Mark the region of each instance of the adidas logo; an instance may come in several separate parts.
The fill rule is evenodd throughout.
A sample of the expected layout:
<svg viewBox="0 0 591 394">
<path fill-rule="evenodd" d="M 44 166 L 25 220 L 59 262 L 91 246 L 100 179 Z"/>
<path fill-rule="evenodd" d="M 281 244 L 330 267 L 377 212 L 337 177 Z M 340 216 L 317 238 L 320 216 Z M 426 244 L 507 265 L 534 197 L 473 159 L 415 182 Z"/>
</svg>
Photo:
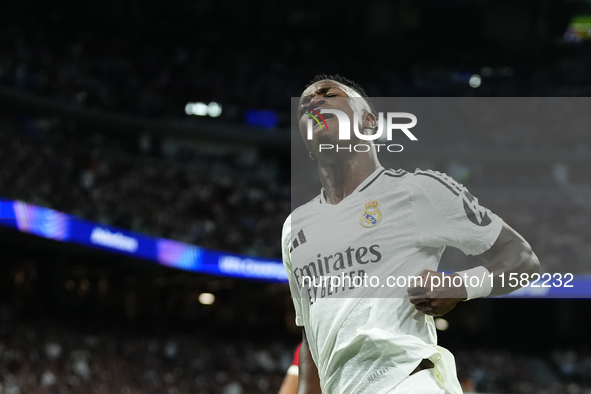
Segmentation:
<svg viewBox="0 0 591 394">
<path fill-rule="evenodd" d="M 300 245 L 306 243 L 306 238 L 304 234 L 303 230 L 300 230 L 297 235 L 297 238 L 293 240 L 292 245 L 290 249 L 290 253 L 296 248 Z"/>
</svg>

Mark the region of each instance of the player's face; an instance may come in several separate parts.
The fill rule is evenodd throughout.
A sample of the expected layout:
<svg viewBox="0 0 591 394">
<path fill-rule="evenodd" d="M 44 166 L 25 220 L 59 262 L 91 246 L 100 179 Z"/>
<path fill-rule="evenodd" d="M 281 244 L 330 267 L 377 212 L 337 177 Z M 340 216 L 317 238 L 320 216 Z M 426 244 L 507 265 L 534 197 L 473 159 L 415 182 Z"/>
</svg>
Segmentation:
<svg viewBox="0 0 591 394">
<path fill-rule="evenodd" d="M 301 135 L 309 150 L 315 155 L 319 151 L 319 144 L 338 144 L 339 124 L 337 117 L 332 114 L 321 114 L 326 122 L 326 126 L 322 120 L 320 126 L 309 114 L 311 113 L 317 116 L 312 110 L 319 112 L 321 108 L 332 109 L 337 109 L 345 113 L 351 121 L 351 128 L 353 125 L 354 113 L 357 113 L 360 125 L 357 127 L 361 130 L 369 126 L 365 123 L 375 122 L 375 118 L 369 109 L 365 100 L 357 99 L 349 99 L 352 97 L 360 97 L 359 94 L 352 89 L 335 81 L 329 80 L 324 80 L 316 83 L 307 88 L 302 95 L 298 109 L 299 128 Z M 312 140 L 308 140 L 307 136 L 308 124 L 309 119 L 313 119 Z M 354 131 L 350 130 L 352 137 Z"/>
</svg>

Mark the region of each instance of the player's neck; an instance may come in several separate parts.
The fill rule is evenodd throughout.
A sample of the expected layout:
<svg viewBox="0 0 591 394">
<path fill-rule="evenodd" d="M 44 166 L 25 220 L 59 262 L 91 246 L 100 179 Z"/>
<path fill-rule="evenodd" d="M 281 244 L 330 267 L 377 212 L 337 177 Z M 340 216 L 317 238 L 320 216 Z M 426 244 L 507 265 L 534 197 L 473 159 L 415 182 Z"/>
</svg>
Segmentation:
<svg viewBox="0 0 591 394">
<path fill-rule="evenodd" d="M 381 166 L 375 155 L 355 155 L 349 160 L 339 163 L 329 163 L 318 161 L 318 167 L 320 180 L 324 188 L 326 202 L 330 204 L 336 205 L 349 195 L 378 168 Z"/>
</svg>

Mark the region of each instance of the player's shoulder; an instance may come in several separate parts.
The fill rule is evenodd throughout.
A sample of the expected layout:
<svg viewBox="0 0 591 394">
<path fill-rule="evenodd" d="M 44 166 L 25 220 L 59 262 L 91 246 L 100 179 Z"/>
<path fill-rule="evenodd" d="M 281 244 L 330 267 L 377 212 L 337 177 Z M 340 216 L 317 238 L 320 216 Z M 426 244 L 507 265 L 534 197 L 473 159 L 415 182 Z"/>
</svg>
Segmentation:
<svg viewBox="0 0 591 394">
<path fill-rule="evenodd" d="M 409 173 L 410 176 L 404 177 L 403 182 L 417 186 L 424 190 L 437 190 L 443 188 L 447 189 L 456 196 L 460 195 L 465 189 L 463 185 L 454 180 L 453 178 L 446 174 L 435 170 L 425 170 L 417 168 L 413 173 Z"/>
<path fill-rule="evenodd" d="M 295 217 L 301 217 L 312 211 L 314 211 L 317 206 L 321 203 L 320 198 L 320 194 L 308 202 L 298 207 L 288 216 L 284 222 L 283 227 L 283 234 L 289 234 L 291 231 L 292 219 L 295 215 Z"/>
<path fill-rule="evenodd" d="M 303 204 L 298 207 L 292 212 L 290 216 L 297 215 L 301 215 L 309 212 L 314 211 L 318 208 L 321 203 L 321 199 L 319 194 L 307 203 Z"/>
<path fill-rule="evenodd" d="M 292 214 L 290 214 L 285 220 L 282 229 L 282 234 L 284 234 L 284 235 L 290 231 L 291 226 L 291 222 Z"/>
<path fill-rule="evenodd" d="M 402 179 L 412 174 L 402 169 L 385 169 L 382 173 L 383 176 L 388 177 L 391 179 L 396 179 L 394 178 Z"/>
<path fill-rule="evenodd" d="M 390 187 L 395 185 L 413 174 L 401 169 L 385 169 L 380 172 L 379 176 L 374 179 L 374 181 L 377 180 L 376 184 L 380 184 L 383 188 L 385 186 L 389 189 Z M 364 187 L 366 188 L 371 185 L 373 181 Z"/>
</svg>

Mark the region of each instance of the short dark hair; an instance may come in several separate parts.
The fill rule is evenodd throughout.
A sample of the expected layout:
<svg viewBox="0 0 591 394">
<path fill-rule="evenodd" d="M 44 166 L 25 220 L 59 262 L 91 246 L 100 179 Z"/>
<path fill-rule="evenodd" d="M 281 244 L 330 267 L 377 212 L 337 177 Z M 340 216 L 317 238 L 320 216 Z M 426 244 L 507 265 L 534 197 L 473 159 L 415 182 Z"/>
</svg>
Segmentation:
<svg viewBox="0 0 591 394">
<path fill-rule="evenodd" d="M 377 116 L 376 111 L 371 100 L 367 94 L 361 86 L 355 82 L 345 77 L 338 75 L 318 74 L 305 86 L 304 90 L 316 83 L 320 81 L 327 80 L 331 80 L 342 84 L 356 91 L 359 95 L 365 99 L 369 106 L 372 113 Z"/>
</svg>

